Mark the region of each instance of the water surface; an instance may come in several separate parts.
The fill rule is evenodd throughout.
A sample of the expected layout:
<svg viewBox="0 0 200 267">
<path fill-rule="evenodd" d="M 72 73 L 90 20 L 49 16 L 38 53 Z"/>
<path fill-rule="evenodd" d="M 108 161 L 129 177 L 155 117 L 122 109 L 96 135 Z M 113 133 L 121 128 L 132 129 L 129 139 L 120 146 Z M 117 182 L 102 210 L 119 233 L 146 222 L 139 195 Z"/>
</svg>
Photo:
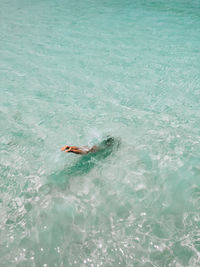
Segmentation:
<svg viewBox="0 0 200 267">
<path fill-rule="evenodd" d="M 88 0 L 84 1 L 64 0 L 43 1 L 23 0 L 2 0 L 0 11 L 0 162 L 0 252 L 1 266 L 193 266 L 198 266 L 200 249 L 200 217 L 199 213 L 200 195 L 200 16 L 200 3 L 196 0 L 156 1 Z M 64 145 L 88 145 L 99 144 L 108 134 L 120 140 L 120 146 L 106 154 L 81 156 L 63 153 L 59 149 Z"/>
</svg>

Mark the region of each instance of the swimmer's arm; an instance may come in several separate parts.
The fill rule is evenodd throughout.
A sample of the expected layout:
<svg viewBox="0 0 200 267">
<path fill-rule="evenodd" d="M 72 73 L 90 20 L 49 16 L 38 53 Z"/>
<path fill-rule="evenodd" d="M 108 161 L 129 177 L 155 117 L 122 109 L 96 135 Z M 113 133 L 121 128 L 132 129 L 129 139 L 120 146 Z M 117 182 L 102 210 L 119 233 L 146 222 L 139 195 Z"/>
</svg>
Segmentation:
<svg viewBox="0 0 200 267">
<path fill-rule="evenodd" d="M 73 148 L 72 148 L 68 151 L 65 152 L 69 152 L 77 154 L 86 154 L 89 152 L 84 150 L 83 150 L 77 147 Z"/>
<path fill-rule="evenodd" d="M 66 152 L 67 153 L 72 152 L 70 153 L 81 154 L 87 154 L 89 151 L 90 150 L 86 151 L 88 150 L 83 150 L 75 146 L 65 146 L 61 148 L 61 150 Z"/>
<path fill-rule="evenodd" d="M 79 154 L 83 154 L 81 155 L 87 154 L 91 152 L 95 152 L 98 151 L 98 147 L 97 146 L 93 146 L 93 147 L 89 149 L 90 148 L 86 149 L 82 149 L 78 147 L 74 146 L 65 146 L 61 148 L 61 150 L 66 152 L 67 153 L 71 152 L 72 153 Z"/>
</svg>

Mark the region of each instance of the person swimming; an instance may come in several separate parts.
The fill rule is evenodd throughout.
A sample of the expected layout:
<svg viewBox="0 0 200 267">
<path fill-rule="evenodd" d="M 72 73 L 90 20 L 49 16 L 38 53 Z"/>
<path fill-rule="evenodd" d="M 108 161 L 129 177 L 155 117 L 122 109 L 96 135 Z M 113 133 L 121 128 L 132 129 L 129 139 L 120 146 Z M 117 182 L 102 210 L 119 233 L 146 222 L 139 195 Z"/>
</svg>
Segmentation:
<svg viewBox="0 0 200 267">
<path fill-rule="evenodd" d="M 113 137 L 109 137 L 105 140 L 103 140 L 99 146 L 95 145 L 90 148 L 87 146 L 81 147 L 73 146 L 69 146 L 67 145 L 61 148 L 61 150 L 67 153 L 71 152 L 72 153 L 84 155 L 90 153 L 98 152 L 100 149 L 104 149 L 108 147 L 113 146 L 115 139 Z"/>
<path fill-rule="evenodd" d="M 61 150 L 66 152 L 69 153 L 69 152 L 77 154 L 87 154 L 89 153 L 98 151 L 98 147 L 97 146 L 93 146 L 90 148 L 86 146 L 82 147 L 72 146 L 65 146 L 61 148 Z"/>
</svg>

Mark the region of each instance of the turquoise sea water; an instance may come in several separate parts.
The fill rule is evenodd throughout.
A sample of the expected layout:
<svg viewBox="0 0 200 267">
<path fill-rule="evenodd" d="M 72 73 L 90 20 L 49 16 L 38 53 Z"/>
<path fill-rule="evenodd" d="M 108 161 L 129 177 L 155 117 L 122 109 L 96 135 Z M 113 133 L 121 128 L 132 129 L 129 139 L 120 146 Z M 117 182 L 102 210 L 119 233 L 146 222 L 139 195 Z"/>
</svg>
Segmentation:
<svg viewBox="0 0 200 267">
<path fill-rule="evenodd" d="M 154 0 L 102 0 L 50 0 L 1 0 L 0 9 L 0 266 L 107 266 L 159 266 L 200 266 L 200 0 Z M 112 150 L 102 154 L 82 156 L 64 153 L 59 150 L 62 145 L 91 145 L 100 143 L 108 135 L 114 136 L 121 145 L 115 144 Z"/>
</svg>

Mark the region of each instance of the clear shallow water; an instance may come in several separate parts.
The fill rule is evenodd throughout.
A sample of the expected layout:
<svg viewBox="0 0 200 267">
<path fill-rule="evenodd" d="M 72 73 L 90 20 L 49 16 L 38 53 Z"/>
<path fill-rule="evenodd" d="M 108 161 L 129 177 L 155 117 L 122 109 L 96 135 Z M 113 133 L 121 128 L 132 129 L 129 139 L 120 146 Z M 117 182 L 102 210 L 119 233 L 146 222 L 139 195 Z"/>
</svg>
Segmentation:
<svg viewBox="0 0 200 267">
<path fill-rule="evenodd" d="M 0 160 L 0 252 L 1 266 L 185 266 L 199 266 L 200 240 L 200 217 L 199 213 L 200 195 L 200 59 L 200 5 L 199 1 L 71 1 L 6 1 L 2 0 L 0 12 L 0 129 L 1 133 L 0 140 L 1 151 Z M 81 145 L 100 143 L 108 133 L 120 139 L 121 145 L 108 155 L 80 157 L 59 152 L 60 147 L 66 144 Z"/>
</svg>

